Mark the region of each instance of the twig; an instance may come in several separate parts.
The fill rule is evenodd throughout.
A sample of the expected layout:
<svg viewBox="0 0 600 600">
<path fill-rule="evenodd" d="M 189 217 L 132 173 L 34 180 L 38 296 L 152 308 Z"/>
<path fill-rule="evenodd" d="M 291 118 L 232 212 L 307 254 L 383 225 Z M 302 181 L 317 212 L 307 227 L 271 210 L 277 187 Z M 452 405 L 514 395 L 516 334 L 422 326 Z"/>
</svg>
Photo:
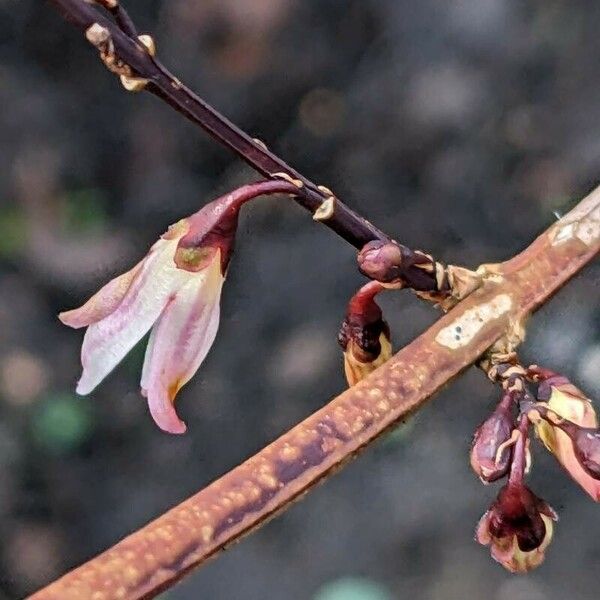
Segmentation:
<svg viewBox="0 0 600 600">
<path fill-rule="evenodd" d="M 512 331 L 600 252 L 600 187 L 550 228 L 523 252 L 505 263 L 480 267 L 484 283 L 428 330 L 363 381 L 346 391 L 250 459 L 178 506 L 123 540 L 115 546 L 32 596 L 32 600 L 135 600 L 154 597 L 221 550 L 283 510 L 388 430 L 424 404 L 426 400 L 470 365 L 475 364 L 484 353 Z"/>
<path fill-rule="evenodd" d="M 157 60 L 146 51 L 143 45 L 138 43 L 91 5 L 82 0 L 50 0 L 67 20 L 85 32 L 93 25 L 97 24 L 108 31 L 114 47 L 115 55 L 139 77 L 148 80 L 148 91 L 160 97 L 189 119 L 202 127 L 217 140 L 230 148 L 264 176 L 270 178 L 283 174 L 302 183 L 297 202 L 314 214 L 333 194 L 313 183 L 267 149 L 262 142 L 252 138 L 233 124 L 186 87 Z M 388 236 L 336 199 L 334 213 L 324 223 L 357 248 L 362 248 L 367 242 L 377 239 L 387 240 Z"/>
<path fill-rule="evenodd" d="M 102 5 L 115 16 L 116 24 L 104 16 L 93 6 L 93 0 L 50 0 L 67 20 L 86 33 L 87 39 L 99 50 L 102 60 L 109 69 L 119 75 L 124 86 L 131 91 L 146 89 L 166 102 L 188 119 L 200 126 L 214 138 L 232 150 L 266 178 L 271 179 L 283 178 L 295 183 L 298 188 L 295 200 L 313 215 L 314 219 L 323 223 L 359 250 L 370 242 L 389 242 L 391 238 L 347 206 L 328 188 L 314 183 L 294 169 L 267 148 L 264 143 L 241 130 L 184 85 L 163 66 L 155 56 L 154 42 L 149 35 L 137 36 L 135 25 L 118 0 L 97 0 L 97 4 Z M 428 254 L 397 244 L 403 264 L 404 286 L 423 293 L 423 297 L 439 303 L 452 294 L 453 273 Z M 462 282 L 457 282 L 461 287 L 460 295 L 464 291 Z M 469 292 L 474 286 L 469 282 Z"/>
</svg>

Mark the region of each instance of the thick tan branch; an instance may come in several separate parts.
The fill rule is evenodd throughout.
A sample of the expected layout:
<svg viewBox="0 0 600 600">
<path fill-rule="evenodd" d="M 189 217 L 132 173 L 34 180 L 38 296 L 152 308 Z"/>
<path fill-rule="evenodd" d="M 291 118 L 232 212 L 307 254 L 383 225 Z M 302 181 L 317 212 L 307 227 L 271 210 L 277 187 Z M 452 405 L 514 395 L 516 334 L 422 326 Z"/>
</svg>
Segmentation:
<svg viewBox="0 0 600 600">
<path fill-rule="evenodd" d="M 483 266 L 484 284 L 368 378 L 345 392 L 250 459 L 178 506 L 123 540 L 112 548 L 32 596 L 36 600 L 106 600 L 151 598 L 231 543 L 285 509 L 295 500 L 349 460 L 388 429 L 403 420 L 468 366 L 474 364 L 483 353 L 553 295 L 564 283 L 600 252 L 600 192 L 598 188 L 522 253 L 504 264 Z"/>
</svg>

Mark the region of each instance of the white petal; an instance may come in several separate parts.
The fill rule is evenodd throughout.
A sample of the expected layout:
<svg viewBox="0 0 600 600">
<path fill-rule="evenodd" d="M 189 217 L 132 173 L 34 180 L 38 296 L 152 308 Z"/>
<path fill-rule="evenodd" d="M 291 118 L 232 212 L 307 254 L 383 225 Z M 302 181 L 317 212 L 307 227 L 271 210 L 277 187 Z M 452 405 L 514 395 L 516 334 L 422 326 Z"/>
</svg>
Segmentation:
<svg viewBox="0 0 600 600">
<path fill-rule="evenodd" d="M 118 308 L 139 271 L 144 261 L 142 261 L 129 271 L 111 280 L 89 299 L 85 304 L 78 308 L 60 313 L 59 318 L 64 324 L 74 328 L 86 327 L 105 318 Z"/>
<path fill-rule="evenodd" d="M 213 343 L 219 326 L 221 292 L 224 279 L 221 273 L 220 252 L 217 252 L 215 258 L 207 269 L 199 273 L 181 289 L 167 307 L 153 329 L 146 353 L 141 382 L 142 392 L 147 397 L 151 414 L 158 425 L 164 430 L 173 433 L 184 433 L 185 424 L 178 418 L 173 405 L 176 393 L 195 373 L 205 358 Z"/>
<path fill-rule="evenodd" d="M 144 260 L 140 270 L 116 310 L 104 319 L 89 326 L 84 337 L 81 355 L 83 372 L 76 391 L 83 395 L 90 393 L 149 330 L 176 291 L 191 279 L 193 274 L 177 268 L 173 260 L 177 240 L 159 240 Z"/>
</svg>

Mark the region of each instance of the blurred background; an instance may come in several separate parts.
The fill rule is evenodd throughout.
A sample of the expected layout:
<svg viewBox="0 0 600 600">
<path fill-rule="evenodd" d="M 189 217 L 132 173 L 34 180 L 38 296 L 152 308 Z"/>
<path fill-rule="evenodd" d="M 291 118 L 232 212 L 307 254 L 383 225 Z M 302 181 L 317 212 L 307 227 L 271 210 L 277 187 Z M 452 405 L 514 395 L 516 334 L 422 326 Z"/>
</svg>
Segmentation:
<svg viewBox="0 0 600 600">
<path fill-rule="evenodd" d="M 163 434 L 154 426 L 138 390 L 143 344 L 88 398 L 74 396 L 82 334 L 60 325 L 56 313 L 78 305 L 108 279 L 132 266 L 166 227 L 224 191 L 255 177 L 241 162 L 152 96 L 126 94 L 81 36 L 40 0 L 0 0 L 0 495 L 0 600 L 20 598 L 109 546 L 254 453 L 345 388 L 336 334 L 348 298 L 361 283 L 352 249 L 290 202 L 266 198 L 245 210 L 225 292 L 220 336 L 202 369 L 180 395 L 177 406 L 189 429 L 183 438 Z M 163 61 L 201 95 L 315 181 L 328 186 L 362 214 L 406 244 L 432 252 L 439 259 L 471 266 L 505 259 L 522 248 L 600 180 L 600 4 L 592 0 L 345 0 L 128 0 L 127 5 L 142 31 L 153 31 Z M 596 599 L 600 582 L 600 511 L 541 450 L 536 451 L 532 487 L 561 513 L 545 566 L 525 578 L 507 575 L 472 538 L 475 524 L 495 495 L 496 487 L 482 488 L 468 468 L 467 455 L 472 431 L 490 410 L 498 395 L 479 371 L 472 369 L 420 413 L 295 507 L 167 593 L 169 600 L 208 598 L 231 600 L 456 600 L 470 598 L 491 600 Z M 570 375 L 592 396 L 600 397 L 600 264 L 593 264 L 532 319 L 522 356 Z M 435 310 L 408 294 L 391 294 L 382 301 L 398 348 L 438 318 Z"/>
</svg>

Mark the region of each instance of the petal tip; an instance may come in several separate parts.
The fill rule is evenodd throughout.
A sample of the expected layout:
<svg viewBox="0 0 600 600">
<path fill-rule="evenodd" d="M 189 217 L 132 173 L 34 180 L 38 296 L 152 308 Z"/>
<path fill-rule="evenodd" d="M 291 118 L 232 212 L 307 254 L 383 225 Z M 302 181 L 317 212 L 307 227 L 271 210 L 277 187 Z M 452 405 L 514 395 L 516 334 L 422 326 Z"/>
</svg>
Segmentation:
<svg viewBox="0 0 600 600">
<path fill-rule="evenodd" d="M 142 388 L 141 392 L 143 396 L 147 397 L 151 416 L 158 427 L 165 432 L 180 435 L 185 433 L 187 429 L 186 425 L 179 417 L 168 395 L 162 390 L 146 389 Z"/>
<path fill-rule="evenodd" d="M 75 329 L 80 328 L 86 326 L 78 317 L 78 309 L 69 310 L 61 312 L 57 315 L 59 320 L 65 325 Z"/>
<path fill-rule="evenodd" d="M 76 392 L 78 395 L 85 396 L 90 394 L 96 386 L 91 384 L 86 380 L 83 374 L 81 378 L 77 384 L 76 388 Z"/>
<path fill-rule="evenodd" d="M 181 435 L 186 433 L 187 432 L 187 428 L 186 424 L 182 421 L 181 420 L 176 424 L 168 428 L 160 428 L 167 433 L 178 435 Z"/>
<path fill-rule="evenodd" d="M 154 420 L 156 424 L 163 432 L 176 435 L 181 435 L 186 433 L 187 429 L 186 423 L 182 421 L 176 416 L 173 418 L 168 417 L 164 418 L 158 418 L 154 415 L 152 415 Z"/>
</svg>

